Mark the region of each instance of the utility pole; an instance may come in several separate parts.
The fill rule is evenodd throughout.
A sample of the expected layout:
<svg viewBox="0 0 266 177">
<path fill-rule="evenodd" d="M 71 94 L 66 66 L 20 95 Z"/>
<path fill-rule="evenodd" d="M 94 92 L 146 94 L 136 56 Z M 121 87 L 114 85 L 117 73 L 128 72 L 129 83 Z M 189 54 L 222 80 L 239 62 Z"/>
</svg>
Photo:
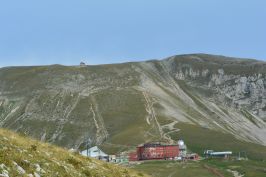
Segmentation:
<svg viewBox="0 0 266 177">
<path fill-rule="evenodd" d="M 88 138 L 86 142 L 86 147 L 87 153 L 87 157 L 89 157 L 89 144 L 91 141 L 89 137 Z"/>
<path fill-rule="evenodd" d="M 89 150 L 88 144 L 89 142 L 87 140 L 86 145 L 87 153 L 87 157 L 89 157 L 88 152 L 88 148 Z"/>
<path fill-rule="evenodd" d="M 249 159 L 247 158 L 247 154 L 246 151 L 243 151 L 243 152 L 245 155 L 245 160 Z"/>
</svg>

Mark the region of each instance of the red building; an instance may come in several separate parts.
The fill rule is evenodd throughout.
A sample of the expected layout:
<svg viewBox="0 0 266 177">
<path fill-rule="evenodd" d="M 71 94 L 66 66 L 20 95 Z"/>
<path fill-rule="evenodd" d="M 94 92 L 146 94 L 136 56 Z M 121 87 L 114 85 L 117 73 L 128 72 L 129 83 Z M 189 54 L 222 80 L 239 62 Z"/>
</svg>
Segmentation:
<svg viewBox="0 0 266 177">
<path fill-rule="evenodd" d="M 133 152 L 129 153 L 129 161 L 138 161 L 138 157 L 137 152 Z"/>
<path fill-rule="evenodd" d="M 158 143 L 148 143 L 137 147 L 137 156 L 138 160 L 144 160 L 161 159 L 169 159 L 174 158 L 179 156 L 179 146 L 177 145 L 165 145 Z"/>
</svg>

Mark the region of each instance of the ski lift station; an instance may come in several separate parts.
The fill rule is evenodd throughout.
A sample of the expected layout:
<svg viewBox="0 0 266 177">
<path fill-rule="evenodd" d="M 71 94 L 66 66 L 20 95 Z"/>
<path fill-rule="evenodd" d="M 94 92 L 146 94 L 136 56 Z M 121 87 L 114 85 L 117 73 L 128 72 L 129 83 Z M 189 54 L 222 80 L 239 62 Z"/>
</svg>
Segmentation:
<svg viewBox="0 0 266 177">
<path fill-rule="evenodd" d="M 220 152 L 216 152 L 212 150 L 206 150 L 204 153 L 207 159 L 209 157 L 213 157 L 220 158 L 218 157 L 223 158 L 228 158 L 232 155 L 232 151 L 226 151 Z"/>
</svg>

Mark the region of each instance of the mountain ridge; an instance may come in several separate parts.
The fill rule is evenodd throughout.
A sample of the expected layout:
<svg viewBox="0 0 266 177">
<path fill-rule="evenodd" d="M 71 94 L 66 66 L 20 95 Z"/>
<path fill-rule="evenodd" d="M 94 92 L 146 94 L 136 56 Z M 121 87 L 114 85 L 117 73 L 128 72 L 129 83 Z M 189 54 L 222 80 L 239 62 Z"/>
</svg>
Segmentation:
<svg viewBox="0 0 266 177">
<path fill-rule="evenodd" d="M 110 65 L 124 64 L 137 63 L 155 61 L 161 61 L 169 59 L 175 57 L 190 56 L 197 55 L 217 57 L 225 58 L 233 60 L 242 60 L 247 61 L 247 60 L 260 62 L 265 63 L 266 61 L 263 59 L 248 58 L 244 57 L 245 58 L 237 57 L 229 57 L 225 55 L 217 54 L 199 53 L 190 53 L 186 54 L 181 54 L 173 55 L 169 57 L 164 57 L 160 59 L 150 59 L 138 61 L 131 61 L 112 63 L 94 64 L 88 64 L 85 66 L 93 66 Z M 9 68 L 29 67 L 40 67 L 47 66 L 45 67 L 54 66 L 62 66 L 69 67 L 80 66 L 77 64 L 78 65 L 73 65 L 55 64 L 48 64 L 46 65 L 27 65 L 21 66 L 17 65 L 11 66 L 4 66 L 0 67 L 0 69 Z"/>
<path fill-rule="evenodd" d="M 266 62 L 256 60 L 234 59 L 222 56 L 202 54 L 194 54 L 190 55 L 179 55 L 156 61 L 132 62 L 117 64 L 78 66 L 63 66 L 59 65 L 6 68 L 0 68 L 0 126 L 28 134 L 36 138 L 70 148 L 82 148 L 87 140 L 92 144 L 100 145 L 115 151 L 132 148 L 139 143 L 156 140 L 166 141 L 171 143 L 177 140 L 176 135 L 183 131 L 178 125 L 182 123 L 190 124 L 235 136 L 239 140 L 258 144 L 266 145 L 266 93 L 265 89 L 266 83 Z"/>
</svg>

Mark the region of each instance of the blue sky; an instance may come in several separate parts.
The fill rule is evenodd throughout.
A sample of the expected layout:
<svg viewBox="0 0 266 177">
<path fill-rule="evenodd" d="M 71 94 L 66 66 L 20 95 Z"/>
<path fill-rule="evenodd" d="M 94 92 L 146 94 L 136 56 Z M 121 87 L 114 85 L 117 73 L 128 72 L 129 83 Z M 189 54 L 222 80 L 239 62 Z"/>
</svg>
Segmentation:
<svg viewBox="0 0 266 177">
<path fill-rule="evenodd" d="M 150 59 L 158 59 L 177 54 L 198 53 L 206 53 L 249 58 L 266 59 L 266 0 L 260 0 L 137 0 L 47 0 L 43 1 L 29 0 L 9 0 L 0 2 L 0 67 L 14 65 L 31 65 L 56 64 L 74 65 L 83 60 L 88 64 L 115 63 L 129 61 L 136 61 Z"/>
</svg>

